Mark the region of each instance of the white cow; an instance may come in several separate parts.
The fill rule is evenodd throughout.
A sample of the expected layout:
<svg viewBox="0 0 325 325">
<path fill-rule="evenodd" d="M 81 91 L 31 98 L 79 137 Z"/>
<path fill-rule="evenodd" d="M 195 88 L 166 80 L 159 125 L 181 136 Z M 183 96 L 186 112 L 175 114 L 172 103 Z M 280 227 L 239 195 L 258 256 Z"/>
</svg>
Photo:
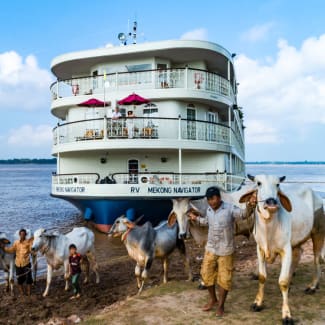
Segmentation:
<svg viewBox="0 0 325 325">
<path fill-rule="evenodd" d="M 193 238 L 198 245 L 205 245 L 207 239 L 208 231 L 208 227 L 202 227 L 193 222 L 188 219 L 188 212 L 192 209 L 197 210 L 201 215 L 205 215 L 208 207 L 208 204 L 206 198 L 192 201 L 188 198 L 182 198 L 180 199 L 173 199 L 173 207 L 170 215 L 175 213 L 179 227 L 179 237 L 185 237 L 187 232 L 191 234 Z M 231 203 L 243 209 L 247 208 L 245 204 L 240 204 L 239 200 L 243 194 L 252 189 L 252 186 L 242 186 L 240 190 L 228 193 L 221 190 L 221 198 L 226 202 Z M 249 236 L 253 228 L 254 220 L 252 213 L 246 220 L 236 219 L 235 224 L 235 235 L 242 235 Z"/>
<path fill-rule="evenodd" d="M 5 252 L 1 247 L 0 249 L 0 270 L 3 270 L 5 274 L 6 286 L 6 291 L 8 292 L 10 287 L 10 291 L 11 295 L 13 295 L 14 283 L 14 277 L 13 279 L 15 266 L 14 262 L 15 258 L 14 254 L 10 254 Z M 6 245 L 11 243 L 6 234 L 2 232 L 0 232 L 0 242 L 5 245 Z"/>
<path fill-rule="evenodd" d="M 47 264 L 47 281 L 46 288 L 43 294 L 44 297 L 48 295 L 51 282 L 53 269 L 58 269 L 64 264 L 65 275 L 64 275 L 66 283 L 65 286 L 65 290 L 69 290 L 69 245 L 72 244 L 76 245 L 78 252 L 82 255 L 86 255 L 92 265 L 92 268 L 96 275 L 96 283 L 99 283 L 98 265 L 97 264 L 94 253 L 94 239 L 95 241 L 94 233 L 86 227 L 78 227 L 80 228 L 75 228 L 70 232 L 66 234 L 54 233 L 49 233 L 44 229 L 38 229 L 34 234 L 34 240 L 32 248 L 33 251 L 39 251 L 46 256 Z M 86 274 L 85 282 L 88 282 L 88 274 Z"/>
<path fill-rule="evenodd" d="M 280 255 L 282 265 L 279 280 L 279 285 L 283 296 L 282 315 L 283 324 L 293 324 L 293 322 L 288 302 L 288 291 L 292 275 L 299 261 L 301 252 L 301 245 L 310 238 L 312 238 L 314 254 L 315 273 L 311 284 L 307 287 L 306 292 L 313 293 L 318 287 L 321 273 L 320 264 L 320 257 L 324 245 L 325 231 L 325 219 L 322 200 L 311 189 L 304 186 L 295 185 L 286 189 L 286 196 L 280 188 L 280 183 L 284 181 L 285 177 L 278 177 L 267 175 L 259 175 L 255 177 L 247 175 L 255 183 L 255 188 L 242 196 L 241 202 L 247 202 L 252 194 L 257 193 L 256 221 L 254 234 L 257 245 L 257 250 L 259 269 L 259 288 L 253 306 L 253 310 L 257 311 L 261 310 L 264 296 L 264 286 L 266 279 L 266 263 L 273 263 L 277 255 Z"/>
</svg>

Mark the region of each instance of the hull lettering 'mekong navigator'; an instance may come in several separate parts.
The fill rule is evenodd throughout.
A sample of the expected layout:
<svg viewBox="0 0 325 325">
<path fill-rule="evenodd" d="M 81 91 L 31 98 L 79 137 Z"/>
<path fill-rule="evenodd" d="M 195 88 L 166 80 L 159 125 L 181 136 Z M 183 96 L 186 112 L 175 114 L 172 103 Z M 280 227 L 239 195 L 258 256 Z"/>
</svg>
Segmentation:
<svg viewBox="0 0 325 325">
<path fill-rule="evenodd" d="M 57 170 L 52 176 L 52 195 L 70 202 L 80 209 L 85 219 L 90 220 L 102 231 L 108 231 L 115 219 L 132 208 L 133 215 L 144 215 L 144 219 L 156 223 L 167 217 L 172 207 L 171 199 L 183 197 L 202 198 L 210 185 L 218 185 L 226 190 L 233 190 L 242 183 L 245 173 L 245 157 L 243 117 L 242 110 L 237 103 L 237 83 L 233 63 L 233 55 L 218 44 L 205 41 L 173 40 L 104 48 L 64 54 L 53 59 L 51 69 L 57 80 L 51 86 L 52 99 L 51 113 L 60 120 L 53 132 L 53 146 L 52 153 L 57 159 Z"/>
</svg>

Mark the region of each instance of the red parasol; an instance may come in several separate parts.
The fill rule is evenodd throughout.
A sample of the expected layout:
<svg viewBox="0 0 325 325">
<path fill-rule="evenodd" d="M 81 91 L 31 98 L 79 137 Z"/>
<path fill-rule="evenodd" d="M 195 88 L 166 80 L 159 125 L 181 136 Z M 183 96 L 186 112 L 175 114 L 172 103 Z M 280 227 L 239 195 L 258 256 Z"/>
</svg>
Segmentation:
<svg viewBox="0 0 325 325">
<path fill-rule="evenodd" d="M 140 96 L 135 93 L 134 93 L 118 101 L 118 104 L 121 105 L 139 105 L 151 102 L 149 100 Z"/>
<path fill-rule="evenodd" d="M 95 98 L 92 98 L 88 100 L 78 104 L 78 106 L 95 107 L 104 107 L 109 105 L 109 103 L 99 100 Z"/>
</svg>

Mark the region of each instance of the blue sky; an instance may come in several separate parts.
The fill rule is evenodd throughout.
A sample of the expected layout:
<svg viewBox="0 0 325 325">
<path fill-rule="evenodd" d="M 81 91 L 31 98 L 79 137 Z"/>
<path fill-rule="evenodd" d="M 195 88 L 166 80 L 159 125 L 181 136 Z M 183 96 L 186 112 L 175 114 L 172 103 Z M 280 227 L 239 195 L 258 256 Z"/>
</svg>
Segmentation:
<svg viewBox="0 0 325 325">
<path fill-rule="evenodd" d="M 1 118 L 0 141 L 0 158 L 27 157 L 49 157 L 51 146 L 51 128 L 57 121 L 50 114 L 50 98 L 49 85 L 53 77 L 48 70 L 54 56 L 67 52 L 100 47 L 110 44 L 117 44 L 116 34 L 121 31 L 126 31 L 128 19 L 132 22 L 136 18 L 138 22 L 139 42 L 186 38 L 201 38 L 221 44 L 230 51 L 237 53 L 236 64 L 239 87 L 239 104 L 244 107 L 247 142 L 246 146 L 247 160 L 325 160 L 324 146 L 325 130 L 325 22 L 323 16 L 325 5 L 324 1 L 282 1 L 278 0 L 262 1 L 195 1 L 191 0 L 183 1 L 100 1 L 62 0 L 50 1 L 23 1 L 14 0 L 1 3 L 0 20 L 1 39 L 0 46 L 0 106 Z"/>
</svg>

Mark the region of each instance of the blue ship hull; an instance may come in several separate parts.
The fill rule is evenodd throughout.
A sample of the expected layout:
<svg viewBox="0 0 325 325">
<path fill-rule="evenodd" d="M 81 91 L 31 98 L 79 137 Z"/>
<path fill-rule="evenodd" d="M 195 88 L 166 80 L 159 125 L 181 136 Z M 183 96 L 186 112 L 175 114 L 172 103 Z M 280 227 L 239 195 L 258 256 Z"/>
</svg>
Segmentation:
<svg viewBox="0 0 325 325">
<path fill-rule="evenodd" d="M 145 198 L 129 199 L 119 199 L 109 198 L 105 199 L 95 198 L 87 198 L 83 199 L 79 198 L 55 196 L 68 201 L 78 208 L 82 213 L 85 220 L 92 221 L 97 229 L 103 232 L 108 232 L 111 226 L 114 222 L 116 218 L 126 213 L 130 209 L 135 210 L 135 218 L 142 216 L 141 223 L 149 221 L 154 225 L 158 224 L 161 220 L 166 220 L 172 209 L 172 201 L 169 199 L 149 199 Z"/>
</svg>

